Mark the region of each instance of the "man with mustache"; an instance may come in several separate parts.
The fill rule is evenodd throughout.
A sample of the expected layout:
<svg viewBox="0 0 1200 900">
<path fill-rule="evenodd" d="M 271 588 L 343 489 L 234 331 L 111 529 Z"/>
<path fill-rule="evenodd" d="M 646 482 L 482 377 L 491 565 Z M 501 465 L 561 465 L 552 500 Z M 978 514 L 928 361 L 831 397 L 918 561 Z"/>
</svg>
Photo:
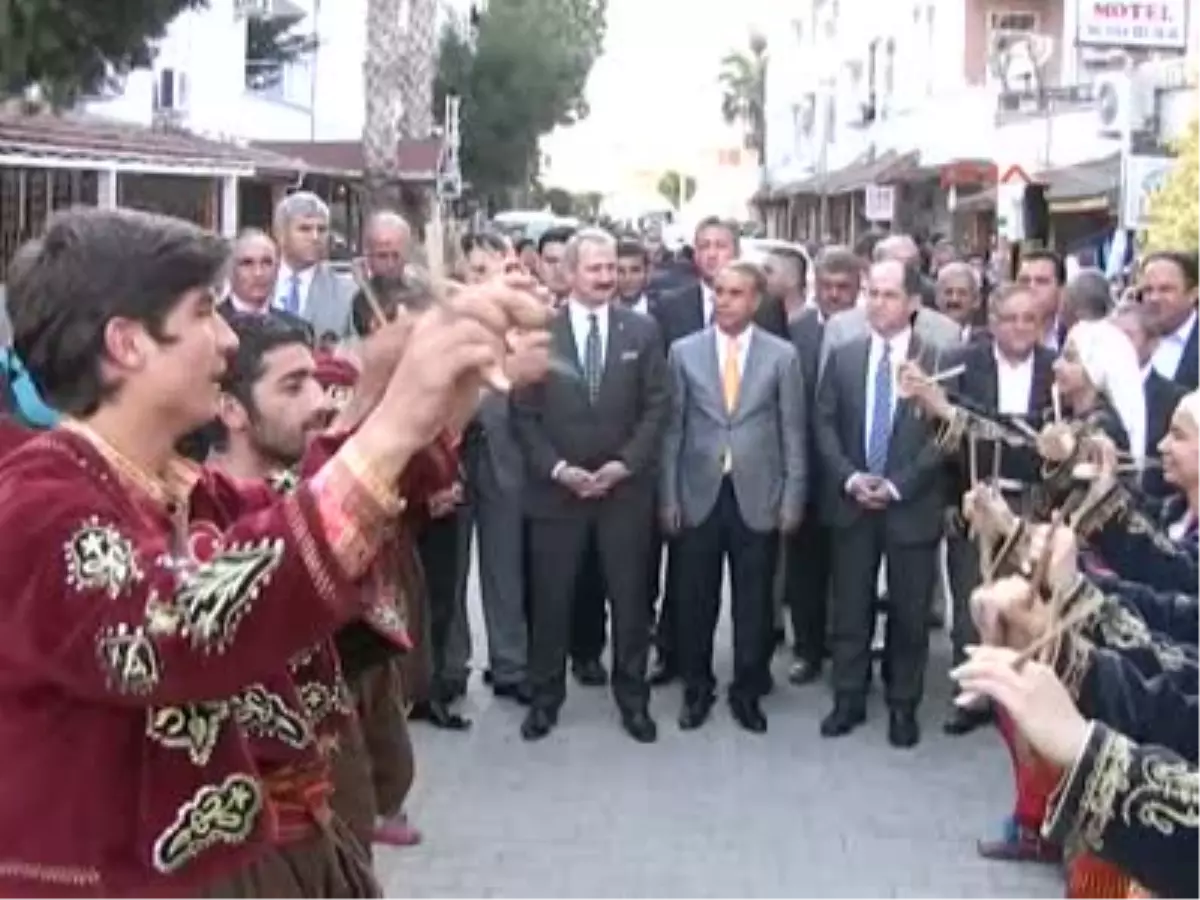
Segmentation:
<svg viewBox="0 0 1200 900">
<path fill-rule="evenodd" d="M 947 262 L 940 268 L 936 277 L 935 300 L 937 309 L 953 321 L 960 329 L 963 343 L 968 344 L 975 340 L 987 337 L 987 328 L 978 321 L 981 299 L 979 280 L 975 272 L 966 262 Z"/>
</svg>

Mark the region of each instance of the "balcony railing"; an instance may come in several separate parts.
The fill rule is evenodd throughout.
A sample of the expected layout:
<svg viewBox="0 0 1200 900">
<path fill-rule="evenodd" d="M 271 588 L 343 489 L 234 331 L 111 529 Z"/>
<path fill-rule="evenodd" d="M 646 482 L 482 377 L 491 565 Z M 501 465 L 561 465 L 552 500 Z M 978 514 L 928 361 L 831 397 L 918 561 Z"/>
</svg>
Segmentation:
<svg viewBox="0 0 1200 900">
<path fill-rule="evenodd" d="M 1002 91 L 997 99 L 996 118 L 998 124 L 1020 118 L 1081 110 L 1093 106 L 1097 100 L 1094 84 L 1078 84 L 1062 87 L 1057 86 L 1016 91 Z"/>
</svg>

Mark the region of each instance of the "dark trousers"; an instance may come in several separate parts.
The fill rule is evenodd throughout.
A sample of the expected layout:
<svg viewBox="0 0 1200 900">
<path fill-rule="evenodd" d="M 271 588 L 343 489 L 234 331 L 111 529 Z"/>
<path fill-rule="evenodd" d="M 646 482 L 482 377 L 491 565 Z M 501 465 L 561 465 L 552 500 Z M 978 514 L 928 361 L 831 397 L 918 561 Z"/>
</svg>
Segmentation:
<svg viewBox="0 0 1200 900">
<path fill-rule="evenodd" d="M 607 587 L 596 541 L 593 535 L 588 541 L 587 548 L 581 562 L 574 598 L 574 605 L 571 624 L 570 656 L 573 661 L 582 662 L 599 660 L 606 645 L 607 619 Z"/>
<path fill-rule="evenodd" d="M 529 673 L 534 705 L 556 710 L 565 699 L 565 672 L 575 610 L 577 588 L 589 541 L 594 541 L 612 609 L 612 687 L 617 704 L 630 713 L 647 708 L 649 691 L 646 676 L 649 636 L 649 621 L 645 571 L 652 505 L 650 496 L 631 493 L 599 501 L 574 517 L 532 518 L 529 523 L 532 612 Z"/>
<path fill-rule="evenodd" d="M 947 535 L 947 567 L 952 597 L 953 621 L 951 631 L 953 662 L 956 666 L 965 661 L 964 647 L 979 642 L 979 636 L 970 613 L 970 595 L 981 582 L 981 571 L 978 550 L 974 542 L 964 534 L 951 530 Z"/>
<path fill-rule="evenodd" d="M 801 525 L 787 540 L 785 578 L 785 598 L 790 614 L 794 655 L 817 666 L 828 656 L 827 639 L 827 611 L 829 602 L 831 541 L 829 528 L 819 521 L 817 509 L 808 509 Z"/>
<path fill-rule="evenodd" d="M 728 557 L 731 575 L 734 672 L 729 695 L 755 700 L 769 690 L 771 642 L 773 627 L 772 575 L 777 557 L 778 533 L 750 530 L 741 517 L 731 479 L 724 478 L 713 510 L 701 524 L 682 530 L 677 544 L 681 553 L 683 596 L 676 610 L 680 672 L 688 698 L 712 695 L 716 684 L 712 669 L 713 642 L 720 612 L 723 563 Z"/>
<path fill-rule="evenodd" d="M 460 536 L 462 531 L 459 515 L 451 514 L 442 518 L 429 521 L 420 532 L 417 547 L 424 575 L 428 599 L 431 672 L 431 699 L 444 701 L 457 685 L 453 684 L 457 680 L 465 682 L 467 673 L 455 658 L 455 654 L 451 645 L 452 632 L 457 617 L 465 621 L 465 609 L 459 609 L 461 595 L 458 589 Z"/>
<path fill-rule="evenodd" d="M 833 593 L 829 611 L 834 690 L 840 698 L 858 701 L 866 696 L 871 658 L 871 642 L 875 627 L 878 573 L 881 560 L 887 555 L 887 590 L 888 598 L 885 661 L 887 701 L 890 707 L 914 710 L 921 698 L 928 653 L 928 609 L 937 569 L 937 544 L 900 544 L 886 535 L 884 513 L 865 513 L 852 526 L 833 530 Z"/>
</svg>

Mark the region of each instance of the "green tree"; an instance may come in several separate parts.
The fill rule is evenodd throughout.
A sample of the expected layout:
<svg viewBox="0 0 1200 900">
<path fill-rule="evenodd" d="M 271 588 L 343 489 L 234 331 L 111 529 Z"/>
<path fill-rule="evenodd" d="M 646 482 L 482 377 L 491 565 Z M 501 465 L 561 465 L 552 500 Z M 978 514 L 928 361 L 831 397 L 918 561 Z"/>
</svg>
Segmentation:
<svg viewBox="0 0 1200 900">
<path fill-rule="evenodd" d="M 549 206 L 551 212 L 558 216 L 568 216 L 574 213 L 573 196 L 563 188 L 553 187 L 544 191 L 545 205 Z"/>
<path fill-rule="evenodd" d="M 558 125 L 571 125 L 588 115 L 583 93 L 589 73 L 603 46 L 606 0 L 491 0 L 470 31 L 464 22 L 450 23 L 441 34 L 435 92 L 435 109 L 450 92 L 462 97 L 460 132 L 462 137 L 461 162 L 465 180 L 492 206 L 503 205 L 512 194 L 528 190 L 540 167 L 539 139 Z"/>
<path fill-rule="evenodd" d="M 767 56 L 767 41 L 761 34 L 753 34 L 750 39 L 748 51 L 731 52 L 722 59 L 719 79 L 722 89 L 721 113 L 727 124 L 739 124 L 743 130 L 745 147 L 761 154 L 765 145 L 765 103 Z"/>
<path fill-rule="evenodd" d="M 668 170 L 660 176 L 657 186 L 658 193 L 666 199 L 678 210 L 695 196 L 697 184 L 695 177 L 681 175 L 678 171 Z"/>
<path fill-rule="evenodd" d="M 279 83 L 285 66 L 315 51 L 318 45 L 318 38 L 310 31 L 297 30 L 297 26 L 304 20 L 303 16 L 274 17 L 251 17 L 247 19 L 247 40 L 245 69 L 247 86 L 257 90 L 270 88 Z"/>
<path fill-rule="evenodd" d="M 78 0 L 0 0 L 0 93 L 7 97 L 20 96 L 32 88 L 40 89 L 45 100 L 56 106 L 67 106 L 82 95 L 101 92 L 130 70 L 150 65 L 155 55 L 154 42 L 163 36 L 169 23 L 185 10 L 207 7 L 209 0 L 109 0 L 82 2 Z"/>
</svg>

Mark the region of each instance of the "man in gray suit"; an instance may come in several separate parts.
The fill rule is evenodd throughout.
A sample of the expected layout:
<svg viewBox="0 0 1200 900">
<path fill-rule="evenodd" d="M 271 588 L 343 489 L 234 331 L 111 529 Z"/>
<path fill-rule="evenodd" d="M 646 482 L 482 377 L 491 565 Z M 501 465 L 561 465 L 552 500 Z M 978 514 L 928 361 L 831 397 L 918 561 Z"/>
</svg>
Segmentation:
<svg viewBox="0 0 1200 900">
<path fill-rule="evenodd" d="M 925 371 L 935 370 L 934 354 L 913 331 L 912 314 L 921 304 L 919 273 L 894 260 L 874 264 L 870 273 L 866 310 L 870 332 L 832 350 L 817 393 L 816 431 L 833 530 L 833 598 L 830 613 L 835 708 L 821 723 L 821 733 L 829 738 L 845 734 L 864 722 L 879 565 L 886 556 L 889 605 L 887 616 L 887 699 L 890 709 L 889 740 L 896 747 L 911 747 L 920 740 L 915 710 L 921 698 L 928 651 L 927 604 L 937 571 L 936 550 L 941 534 L 943 497 L 941 456 L 934 443 L 933 427 L 897 389 L 896 367 L 907 359 L 917 359 Z"/>
<path fill-rule="evenodd" d="M 329 237 L 329 210 L 324 201 L 311 192 L 302 191 L 288 195 L 276 206 L 273 227 L 281 258 L 273 296 L 275 306 L 302 318 L 311 325 L 318 340 L 331 336 L 339 340 L 353 336 L 352 305 L 355 287 L 351 279 L 337 274 L 326 261 Z"/>
<path fill-rule="evenodd" d="M 728 263 L 714 282 L 714 326 L 680 339 L 671 346 L 668 363 L 674 386 L 672 409 L 663 444 L 660 509 L 666 531 L 678 534 L 683 574 L 678 615 L 680 669 L 685 685 L 680 727 L 689 731 L 705 723 L 714 701 L 712 645 L 720 608 L 723 561 L 728 555 L 732 577 L 732 615 L 734 631 L 734 674 L 728 698 L 734 719 L 749 732 L 762 733 L 768 726 L 759 701 L 769 688 L 773 621 L 772 582 L 781 531 L 791 534 L 799 525 L 805 504 L 806 482 L 805 392 L 799 358 L 793 345 L 752 324 L 757 305 L 767 286 L 762 272 L 750 262 Z"/>
</svg>

